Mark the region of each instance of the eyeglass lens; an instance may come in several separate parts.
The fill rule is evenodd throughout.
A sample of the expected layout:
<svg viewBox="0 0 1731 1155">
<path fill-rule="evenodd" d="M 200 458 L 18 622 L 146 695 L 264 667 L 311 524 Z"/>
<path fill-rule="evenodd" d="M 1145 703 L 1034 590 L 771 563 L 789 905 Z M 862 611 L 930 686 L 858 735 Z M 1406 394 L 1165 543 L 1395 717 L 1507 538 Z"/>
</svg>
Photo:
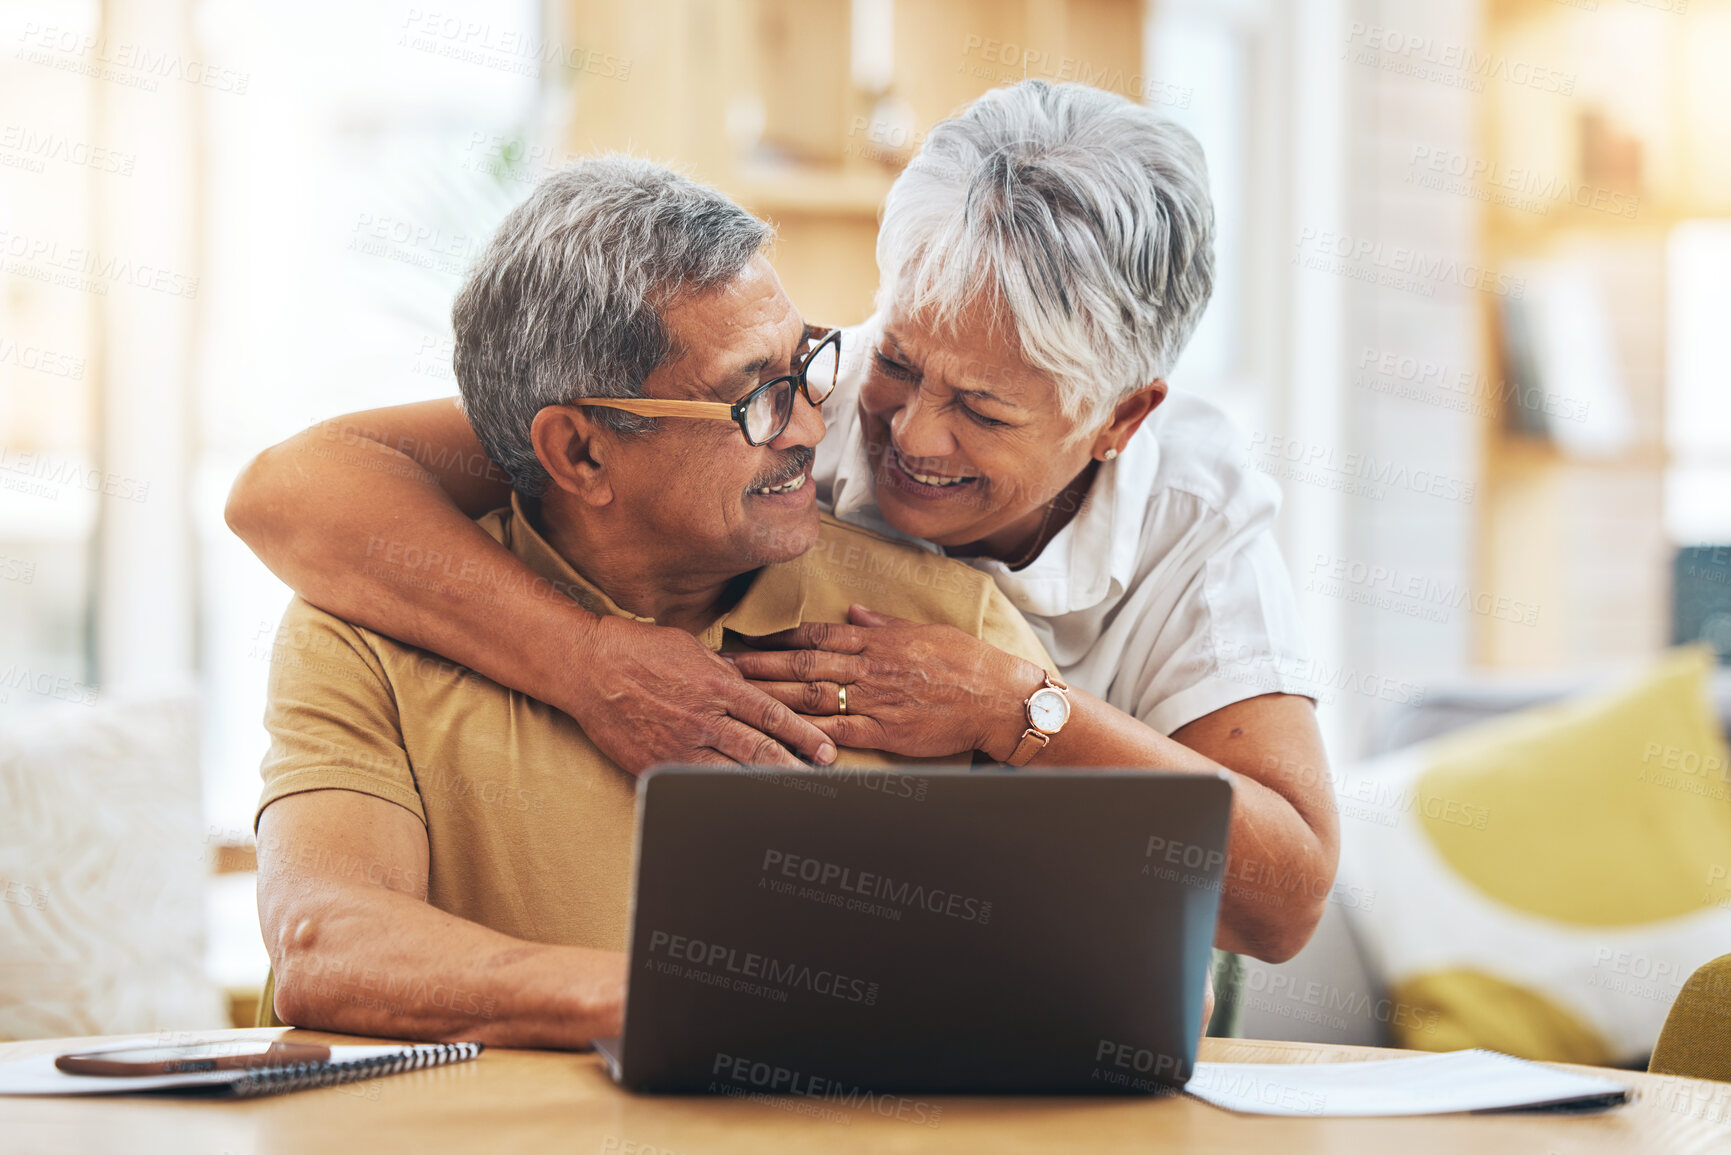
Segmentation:
<svg viewBox="0 0 1731 1155">
<path fill-rule="evenodd" d="M 839 371 L 840 351 L 840 341 L 828 340 L 812 353 L 805 366 L 806 390 L 812 402 L 817 405 L 823 402 L 836 385 Z"/>
<path fill-rule="evenodd" d="M 783 432 L 791 419 L 796 381 L 792 378 L 783 378 L 756 393 L 748 403 L 745 414 L 746 433 L 752 444 L 761 445 L 773 440 Z M 821 404 L 834 389 L 839 373 L 839 341 L 830 340 L 809 355 L 803 367 L 806 392 L 812 404 Z"/>
<path fill-rule="evenodd" d="M 793 380 L 784 378 L 776 382 L 769 388 L 761 390 L 748 402 L 745 414 L 746 433 L 753 444 L 761 445 L 775 439 L 785 429 L 791 418 L 794 393 Z"/>
</svg>

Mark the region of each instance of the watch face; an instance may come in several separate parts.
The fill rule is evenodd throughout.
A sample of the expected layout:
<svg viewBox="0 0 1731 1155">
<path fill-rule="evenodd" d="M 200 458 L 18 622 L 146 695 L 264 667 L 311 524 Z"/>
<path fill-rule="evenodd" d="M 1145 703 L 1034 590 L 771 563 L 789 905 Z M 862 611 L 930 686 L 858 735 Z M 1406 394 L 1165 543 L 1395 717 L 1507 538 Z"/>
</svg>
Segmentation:
<svg viewBox="0 0 1731 1155">
<path fill-rule="evenodd" d="M 1070 714 L 1070 704 L 1067 696 L 1048 686 L 1035 692 L 1028 701 L 1028 713 L 1032 727 L 1047 734 L 1056 734 L 1062 727 Z"/>
</svg>

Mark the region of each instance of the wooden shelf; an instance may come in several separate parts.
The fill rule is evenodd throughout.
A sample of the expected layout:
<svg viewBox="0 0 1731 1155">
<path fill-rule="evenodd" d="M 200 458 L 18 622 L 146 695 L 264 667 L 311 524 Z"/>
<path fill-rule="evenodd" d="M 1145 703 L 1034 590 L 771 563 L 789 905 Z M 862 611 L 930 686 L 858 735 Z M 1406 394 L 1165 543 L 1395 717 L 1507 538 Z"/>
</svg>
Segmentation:
<svg viewBox="0 0 1731 1155">
<path fill-rule="evenodd" d="M 1493 470 L 1522 470 L 1566 468 L 1613 471 L 1661 471 L 1671 463 L 1672 455 L 1663 445 L 1636 446 L 1613 455 L 1587 456 L 1568 454 L 1550 440 L 1498 432 L 1491 440 L 1486 464 Z"/>
<path fill-rule="evenodd" d="M 1600 285 L 1639 444 L 1605 456 L 1572 455 L 1551 441 L 1508 431 L 1499 412 L 1483 419 L 1476 578 L 1483 588 L 1519 592 L 1544 610 L 1532 627 L 1483 618 L 1475 624 L 1474 657 L 1482 667 L 1539 670 L 1615 661 L 1647 653 L 1668 639 L 1669 542 L 1664 527 L 1664 478 L 1676 457 L 1664 445 L 1665 255 L 1669 232 L 1681 221 L 1731 212 L 1719 191 L 1701 195 L 1700 168 L 1675 150 L 1701 146 L 1702 136 L 1664 141 L 1664 150 L 1636 134 L 1653 123 L 1625 107 L 1617 92 L 1582 88 L 1570 95 L 1501 85 L 1482 100 L 1480 154 L 1500 177 L 1531 173 L 1532 192 L 1481 185 L 1480 258 L 1486 267 L 1505 270 L 1556 258 L 1576 263 Z M 1538 60 L 1560 73 L 1583 77 L 1605 73 L 1607 59 L 1621 59 L 1613 20 L 1558 0 L 1485 0 L 1481 50 L 1492 57 Z M 1670 119 L 1681 127 L 1685 24 L 1673 19 L 1653 26 L 1659 39 L 1628 46 L 1640 59 L 1623 63 L 1665 88 Z M 1486 304 L 1483 373 L 1501 380 L 1499 311 Z M 1601 189 L 1598 208 L 1540 194 L 1560 186 L 1577 196 Z M 1633 136 L 1640 147 L 1636 164 L 1620 153 Z"/>
<path fill-rule="evenodd" d="M 727 191 L 745 205 L 758 213 L 866 218 L 874 221 L 894 178 L 892 174 L 857 168 L 821 168 L 814 166 L 755 166 L 741 167 L 736 176 L 725 182 Z"/>
</svg>

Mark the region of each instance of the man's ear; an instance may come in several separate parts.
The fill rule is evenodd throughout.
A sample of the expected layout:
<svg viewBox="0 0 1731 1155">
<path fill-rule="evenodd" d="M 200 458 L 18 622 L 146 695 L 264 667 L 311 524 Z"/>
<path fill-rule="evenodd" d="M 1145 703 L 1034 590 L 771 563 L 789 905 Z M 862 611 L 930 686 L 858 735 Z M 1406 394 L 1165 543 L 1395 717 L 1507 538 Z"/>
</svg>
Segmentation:
<svg viewBox="0 0 1731 1155">
<path fill-rule="evenodd" d="M 1108 452 L 1114 457 L 1121 452 L 1146 419 L 1167 398 L 1168 384 L 1162 379 L 1156 379 L 1117 404 L 1109 422 L 1098 433 L 1091 448 L 1091 456 L 1104 460 Z"/>
<path fill-rule="evenodd" d="M 597 422 L 589 410 L 576 406 L 555 405 L 542 408 L 532 420 L 531 443 L 540 463 L 550 476 L 553 485 L 591 506 L 604 506 L 613 500 L 610 471 L 617 442 L 611 431 Z"/>
</svg>

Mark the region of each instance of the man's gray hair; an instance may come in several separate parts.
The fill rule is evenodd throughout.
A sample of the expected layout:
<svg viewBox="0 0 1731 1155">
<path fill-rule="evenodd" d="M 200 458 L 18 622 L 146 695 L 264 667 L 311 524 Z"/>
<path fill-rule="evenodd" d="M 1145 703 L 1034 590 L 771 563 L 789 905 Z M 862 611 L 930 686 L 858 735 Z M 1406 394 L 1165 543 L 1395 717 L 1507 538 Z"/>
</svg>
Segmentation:
<svg viewBox="0 0 1731 1155">
<path fill-rule="evenodd" d="M 501 224 L 456 298 L 454 367 L 468 418 L 488 454 L 509 473 L 516 491 L 538 497 L 551 479 L 536 457 L 529 433 L 540 409 L 586 397 L 641 397 L 644 380 L 677 350 L 661 313 L 676 296 L 721 286 L 738 276 L 771 239 L 772 229 L 719 192 L 654 163 L 617 154 L 580 160 L 548 177 Z M 616 410 L 592 408 L 596 419 L 627 435 L 654 429 L 654 423 Z"/>
<path fill-rule="evenodd" d="M 953 333 L 964 308 L 984 295 L 1005 307 L 1026 361 L 1055 379 L 1061 411 L 1092 424 L 1133 391 L 1168 374 L 1199 319 L 1212 291 L 1214 218 L 1202 149 L 1188 131 L 1125 98 L 1079 84 L 1032 80 L 986 93 L 958 115 L 936 126 L 887 196 L 877 247 L 880 311 L 893 305 Z"/>
</svg>

